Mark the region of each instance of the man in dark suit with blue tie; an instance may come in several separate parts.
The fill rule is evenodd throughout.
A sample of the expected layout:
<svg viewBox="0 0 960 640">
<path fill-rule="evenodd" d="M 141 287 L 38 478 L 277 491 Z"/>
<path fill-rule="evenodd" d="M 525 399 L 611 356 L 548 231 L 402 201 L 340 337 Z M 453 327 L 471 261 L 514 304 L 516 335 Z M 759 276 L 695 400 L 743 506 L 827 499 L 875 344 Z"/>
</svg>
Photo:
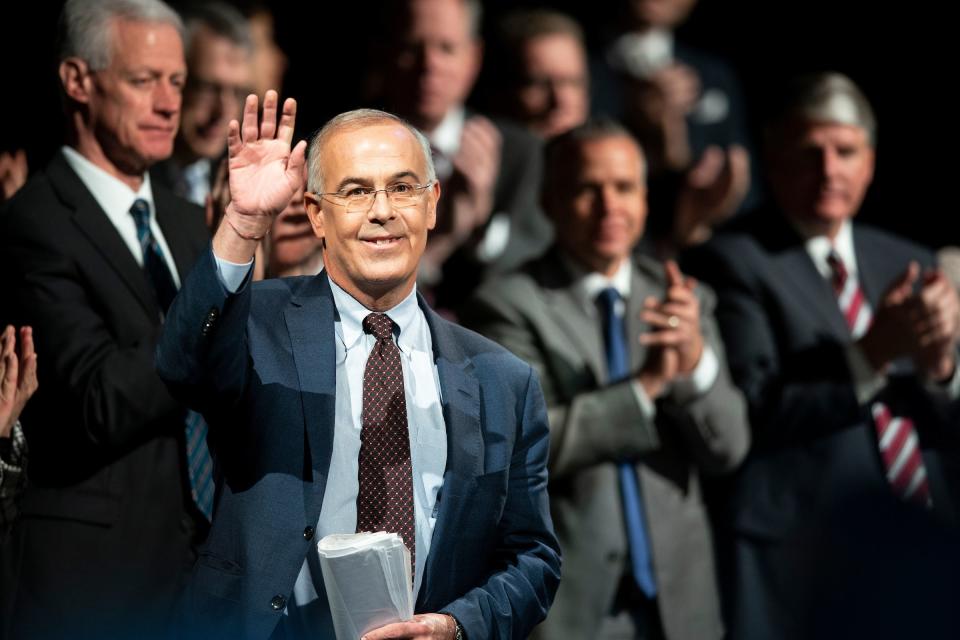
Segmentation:
<svg viewBox="0 0 960 640">
<path fill-rule="evenodd" d="M 242 124 L 231 123 L 228 141 L 232 201 L 208 251 L 187 280 L 171 310 L 158 351 L 158 369 L 176 395 L 208 416 L 219 481 L 213 526 L 184 599 L 185 631 L 235 637 L 332 637 L 333 629 L 315 544 L 323 535 L 381 529 L 401 534 L 414 559 L 415 619 L 367 631 L 366 638 L 522 638 L 545 616 L 559 581 L 559 554 L 549 515 L 546 490 L 547 421 L 539 384 L 532 368 L 493 343 L 437 317 L 416 294 L 415 278 L 440 193 L 425 137 L 403 121 L 382 111 L 360 110 L 334 117 L 313 139 L 306 159 L 304 142 L 291 149 L 296 103 L 288 99 L 277 122 L 278 98 L 272 90 L 265 95 L 262 121 L 258 127 L 256 96 L 247 97 Z M 249 283 L 254 253 L 273 216 L 286 206 L 299 182 L 305 161 L 308 165 L 307 210 L 316 235 L 323 240 L 325 271 L 318 276 Z"/>
</svg>

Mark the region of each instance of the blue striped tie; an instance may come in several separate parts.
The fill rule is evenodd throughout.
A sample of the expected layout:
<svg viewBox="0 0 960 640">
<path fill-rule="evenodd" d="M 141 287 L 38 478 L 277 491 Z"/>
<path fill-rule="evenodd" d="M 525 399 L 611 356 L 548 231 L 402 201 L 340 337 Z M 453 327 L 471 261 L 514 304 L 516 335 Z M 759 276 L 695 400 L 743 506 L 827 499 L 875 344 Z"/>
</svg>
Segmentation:
<svg viewBox="0 0 960 640">
<path fill-rule="evenodd" d="M 208 427 L 201 415 L 193 411 L 188 411 L 185 420 L 186 449 L 188 464 L 188 473 L 191 485 L 191 494 L 198 509 L 208 520 L 212 518 L 214 490 L 212 467 L 212 460 L 206 443 Z M 166 313 L 176 294 L 176 285 L 164 259 L 163 253 L 150 228 L 150 206 L 144 199 L 137 199 L 131 207 L 130 212 L 135 221 L 138 239 L 141 247 L 145 273 L 153 291 L 162 315 Z"/>
<path fill-rule="evenodd" d="M 657 590 L 654 578 L 644 516 L 643 506 L 638 479 L 634 463 L 625 461 L 617 464 L 633 574 L 638 586 L 644 594 L 651 598 L 656 596 Z M 621 296 L 615 288 L 610 287 L 603 290 L 597 299 L 604 319 L 604 335 L 609 383 L 619 382 L 629 377 L 628 347 L 623 319 L 616 311 L 617 303 L 621 301 Z"/>
</svg>

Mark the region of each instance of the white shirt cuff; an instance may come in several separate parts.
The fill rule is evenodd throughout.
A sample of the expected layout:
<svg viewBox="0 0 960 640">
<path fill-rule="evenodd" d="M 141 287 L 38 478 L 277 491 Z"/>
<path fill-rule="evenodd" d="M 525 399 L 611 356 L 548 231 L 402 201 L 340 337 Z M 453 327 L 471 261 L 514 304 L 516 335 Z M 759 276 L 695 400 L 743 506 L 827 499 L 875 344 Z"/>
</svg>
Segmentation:
<svg viewBox="0 0 960 640">
<path fill-rule="evenodd" d="M 646 420 L 653 420 L 656 415 L 656 408 L 654 403 L 648 395 L 641 384 L 634 378 L 631 382 L 631 386 L 638 403 L 641 413 Z"/>
<path fill-rule="evenodd" d="M 875 371 L 860 347 L 856 343 L 852 343 L 844 350 L 853 381 L 856 395 L 859 404 L 864 405 L 870 401 L 887 383 L 887 377 L 883 374 Z"/>
<path fill-rule="evenodd" d="M 238 291 L 251 271 L 254 262 L 253 258 L 246 263 L 241 264 L 230 262 L 219 257 L 214 253 L 218 277 L 222 285 L 228 293 L 233 294 Z"/>
<path fill-rule="evenodd" d="M 691 401 L 707 393 L 713 385 L 719 374 L 719 359 L 710 345 L 705 345 L 699 361 L 693 371 L 688 375 L 678 376 L 671 385 L 671 392 L 676 402 L 683 403 Z"/>
</svg>

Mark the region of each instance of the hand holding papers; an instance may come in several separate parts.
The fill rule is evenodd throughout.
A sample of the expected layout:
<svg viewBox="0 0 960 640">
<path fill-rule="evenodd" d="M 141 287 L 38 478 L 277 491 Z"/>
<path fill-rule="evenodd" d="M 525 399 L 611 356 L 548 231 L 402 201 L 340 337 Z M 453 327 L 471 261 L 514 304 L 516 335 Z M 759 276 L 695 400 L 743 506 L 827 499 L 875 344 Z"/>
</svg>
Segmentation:
<svg viewBox="0 0 960 640">
<path fill-rule="evenodd" d="M 391 532 L 328 535 L 319 541 L 318 550 L 323 577 L 336 634 L 339 640 L 355 640 L 366 632 L 390 623 L 412 619 L 413 612 L 412 580 L 410 554 L 399 535 Z"/>
</svg>

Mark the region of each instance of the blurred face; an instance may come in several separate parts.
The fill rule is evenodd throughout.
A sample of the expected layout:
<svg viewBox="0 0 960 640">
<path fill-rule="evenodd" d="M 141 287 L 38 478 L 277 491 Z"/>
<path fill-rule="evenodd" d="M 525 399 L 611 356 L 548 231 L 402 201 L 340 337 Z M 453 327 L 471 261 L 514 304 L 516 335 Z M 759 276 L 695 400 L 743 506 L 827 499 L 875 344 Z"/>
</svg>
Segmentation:
<svg viewBox="0 0 960 640">
<path fill-rule="evenodd" d="M 392 206 L 385 193 L 378 193 L 369 211 L 348 213 L 345 206 L 337 203 L 328 196 L 307 195 L 307 210 L 316 235 L 325 240 L 324 263 L 330 278 L 369 308 L 379 308 L 375 301 L 389 299 L 394 305 L 411 291 L 415 282 L 419 261 L 425 247 L 428 231 L 434 227 L 439 184 L 425 190 L 415 206 L 396 208 Z M 320 153 L 325 192 L 347 191 L 358 187 L 381 189 L 400 183 L 425 184 L 427 180 L 426 162 L 420 145 L 406 127 L 391 122 L 342 129 L 329 139 Z"/>
<path fill-rule="evenodd" d="M 825 123 L 798 122 L 787 128 L 783 139 L 771 155 L 770 181 L 777 202 L 787 215 L 806 225 L 810 225 L 832 236 L 838 231 L 843 221 L 852 218 L 859 210 L 873 175 L 875 154 L 865 130 L 857 126 Z"/>
<path fill-rule="evenodd" d="M 87 103 L 86 123 L 108 160 L 130 174 L 141 173 L 152 164 L 170 156 L 179 120 L 182 91 L 186 74 L 182 45 L 178 32 L 167 24 L 122 20 L 114 20 L 111 25 L 113 33 L 111 62 L 107 68 L 91 72 L 83 79 L 81 93 L 72 95 Z"/>
<path fill-rule="evenodd" d="M 250 60 L 246 51 L 226 38 L 215 34 L 206 27 L 199 27 L 195 33 L 190 63 L 190 73 L 184 97 L 181 119 L 180 138 L 186 154 L 190 160 L 202 158 L 215 159 L 223 153 L 226 145 L 227 126 L 230 120 L 240 116 L 245 96 L 250 92 L 251 78 Z"/>
<path fill-rule="evenodd" d="M 696 0 L 630 0 L 629 5 L 632 14 L 636 22 L 643 27 L 654 28 L 672 29 L 684 21 L 690 13 L 696 3 Z"/>
<path fill-rule="evenodd" d="M 627 258 L 642 235 L 647 211 L 645 186 L 643 182 L 643 159 L 637 145 L 627 137 L 608 137 L 583 142 L 567 167 L 552 182 L 559 186 L 547 197 L 547 210 L 554 222 L 558 241 L 567 253 L 588 269 L 611 276 L 623 260 Z"/>
<path fill-rule="evenodd" d="M 466 5 L 460 0 L 410 0 L 409 5 L 409 23 L 404 33 L 400 34 L 399 50 L 393 62 L 392 76 L 385 79 L 393 108 L 426 131 L 431 131 L 440 123 L 449 110 L 463 103 L 473 85 L 481 63 L 481 44 L 470 34 L 470 18 Z"/>
<path fill-rule="evenodd" d="M 270 233 L 270 246 L 268 262 L 270 272 L 275 275 L 302 265 L 320 250 L 320 241 L 314 233 L 306 211 L 304 195 L 301 190 L 293 198 L 286 208 L 274 218 Z"/>
<path fill-rule="evenodd" d="M 525 43 L 523 53 L 525 83 L 520 89 L 517 96 L 521 119 L 532 129 L 545 138 L 555 136 L 583 123 L 588 115 L 588 75 L 585 54 L 579 42 L 571 35 L 557 33 L 534 38 Z"/>
</svg>

